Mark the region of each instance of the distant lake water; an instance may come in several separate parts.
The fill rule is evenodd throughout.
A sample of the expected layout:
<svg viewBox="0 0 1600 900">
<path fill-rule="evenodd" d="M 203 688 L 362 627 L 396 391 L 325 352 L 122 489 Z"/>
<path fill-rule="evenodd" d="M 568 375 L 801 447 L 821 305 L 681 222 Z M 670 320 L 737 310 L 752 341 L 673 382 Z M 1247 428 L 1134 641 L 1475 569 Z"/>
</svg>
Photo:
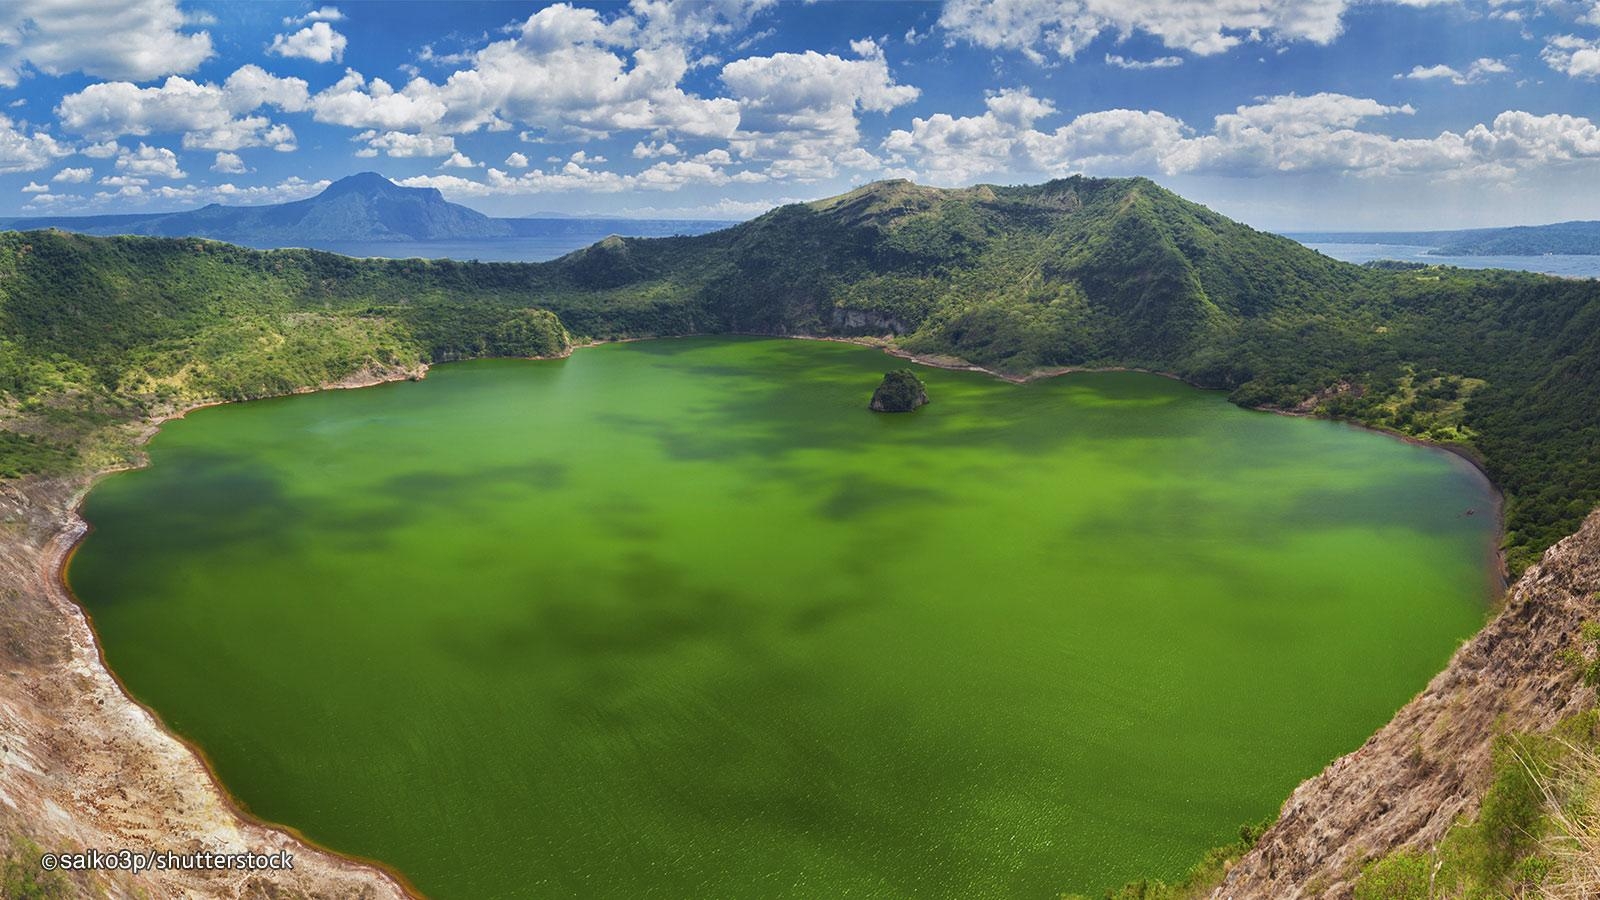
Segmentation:
<svg viewBox="0 0 1600 900">
<path fill-rule="evenodd" d="M 513 262 L 536 262 L 550 260 L 591 245 L 611 235 L 630 237 L 659 237 L 702 234 L 735 224 L 727 221 L 578 218 L 520 219 L 517 225 L 526 233 L 508 237 L 441 241 L 331 241 L 309 242 L 305 246 L 358 258 L 418 258 Z M 258 249 L 270 249 L 280 244 L 250 244 Z"/>
<path fill-rule="evenodd" d="M 1395 244 L 1339 243 L 1306 243 L 1305 245 L 1336 259 L 1359 264 L 1381 259 L 1419 262 L 1476 269 L 1496 268 L 1533 272 L 1568 277 L 1591 278 L 1600 277 L 1600 256 L 1579 255 L 1499 256 L 1445 256 L 1429 254 L 1431 247 Z"/>
</svg>

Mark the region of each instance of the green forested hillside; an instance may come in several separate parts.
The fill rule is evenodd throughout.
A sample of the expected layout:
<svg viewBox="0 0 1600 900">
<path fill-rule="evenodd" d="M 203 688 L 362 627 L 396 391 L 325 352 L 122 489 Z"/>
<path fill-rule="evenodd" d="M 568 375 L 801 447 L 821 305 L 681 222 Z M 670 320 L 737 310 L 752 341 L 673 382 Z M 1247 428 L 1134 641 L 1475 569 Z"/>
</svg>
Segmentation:
<svg viewBox="0 0 1600 900">
<path fill-rule="evenodd" d="M 1513 569 L 1521 568 L 1600 500 L 1600 283 L 1507 272 L 1436 268 L 1390 272 L 1343 264 L 1190 203 L 1144 179 L 1072 179 L 1035 186 L 943 190 L 887 181 L 832 199 L 780 208 L 749 223 L 695 238 L 611 239 L 544 265 L 358 260 L 303 250 L 253 251 L 192 239 L 88 238 L 51 232 L 0 234 L 0 386 L 13 431 L 28 438 L 0 445 L 0 473 L 104 462 L 96 440 L 162 401 L 260 396 L 334 379 L 366 366 L 497 354 L 542 355 L 565 346 L 565 331 L 585 339 L 734 331 L 839 335 L 892 333 L 908 351 L 956 356 L 1012 374 L 1060 366 L 1132 365 L 1173 372 L 1199 385 L 1227 390 L 1239 404 L 1317 411 L 1473 449 L 1508 496 L 1508 548 Z"/>
</svg>

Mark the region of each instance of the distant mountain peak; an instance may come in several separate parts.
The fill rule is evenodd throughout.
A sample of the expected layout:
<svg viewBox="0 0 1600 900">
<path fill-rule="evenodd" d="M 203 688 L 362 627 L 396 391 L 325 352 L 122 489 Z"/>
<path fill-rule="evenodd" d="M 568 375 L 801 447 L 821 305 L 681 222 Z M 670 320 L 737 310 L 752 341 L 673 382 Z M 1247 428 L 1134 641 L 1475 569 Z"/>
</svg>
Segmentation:
<svg viewBox="0 0 1600 900">
<path fill-rule="evenodd" d="M 432 201 L 444 202 L 442 195 L 436 188 L 415 188 L 402 186 L 377 172 L 361 172 L 338 179 L 332 183 L 317 196 L 321 198 L 330 198 L 352 194 L 367 196 L 398 198 L 410 198 Z"/>
<path fill-rule="evenodd" d="M 512 227 L 470 208 L 447 201 L 436 188 L 401 186 L 376 172 L 364 172 L 338 179 L 312 198 L 259 206 L 229 206 L 213 203 L 199 209 L 178 212 L 78 218 L 68 217 L 36 220 L 34 225 L 50 225 L 89 233 L 203 237 L 250 244 L 286 245 L 319 241 L 404 241 L 453 240 L 510 236 Z"/>
</svg>

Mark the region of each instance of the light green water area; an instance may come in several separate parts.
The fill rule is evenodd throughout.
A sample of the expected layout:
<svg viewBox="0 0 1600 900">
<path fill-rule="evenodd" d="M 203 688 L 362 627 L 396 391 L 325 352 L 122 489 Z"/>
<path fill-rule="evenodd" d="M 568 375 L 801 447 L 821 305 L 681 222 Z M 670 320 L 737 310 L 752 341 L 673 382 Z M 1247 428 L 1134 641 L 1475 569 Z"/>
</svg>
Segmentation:
<svg viewBox="0 0 1600 900">
<path fill-rule="evenodd" d="M 1343 426 L 1237 410 L 1221 396 L 1140 374 L 1074 375 L 1016 387 L 975 373 L 922 370 L 934 403 L 910 415 L 871 414 L 866 400 L 894 359 L 851 345 L 760 339 L 685 339 L 596 347 L 559 361 L 488 361 L 438 367 L 423 381 L 206 409 L 162 428 L 148 468 L 107 478 L 85 505 L 93 530 L 69 570 L 114 671 L 177 732 L 197 742 L 247 809 L 339 850 L 386 861 L 435 898 L 1025 897 L 1100 891 L 1133 877 L 1177 877 L 1205 851 L 1273 813 L 1295 784 L 1359 744 L 1420 688 L 1485 616 L 1494 521 L 1487 485 L 1458 459 Z"/>
</svg>

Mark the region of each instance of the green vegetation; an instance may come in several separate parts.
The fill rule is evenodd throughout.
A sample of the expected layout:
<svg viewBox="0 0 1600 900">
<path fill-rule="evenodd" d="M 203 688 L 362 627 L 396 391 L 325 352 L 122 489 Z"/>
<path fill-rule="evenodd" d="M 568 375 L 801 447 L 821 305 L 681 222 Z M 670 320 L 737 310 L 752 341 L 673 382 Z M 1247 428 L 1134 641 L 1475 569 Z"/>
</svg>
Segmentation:
<svg viewBox="0 0 1600 900">
<path fill-rule="evenodd" d="M 1458 823 L 1435 848 L 1397 851 L 1369 864 L 1361 874 L 1355 890 L 1355 900 L 1474 900 L 1512 896 L 1591 897 L 1600 886 L 1600 809 L 1594 805 L 1600 794 L 1600 710 L 1591 709 L 1564 720 L 1548 734 L 1505 734 L 1495 744 L 1491 782 L 1474 821 Z M 1600 686 L 1600 622 L 1587 622 L 1580 629 L 1574 645 L 1561 651 L 1563 660 L 1581 673 L 1585 685 Z"/>
<path fill-rule="evenodd" d="M 1499 229 L 1488 229 L 1469 231 L 1450 236 L 1432 252 L 1441 255 L 1541 255 L 1545 254 L 1584 255 L 1600 254 L 1600 221 L 1574 221 L 1540 226 L 1521 226 Z"/>
<path fill-rule="evenodd" d="M 952 355 L 1011 374 L 1058 366 L 1134 366 L 1170 372 L 1252 407 L 1295 408 L 1458 445 L 1475 455 L 1508 497 L 1506 549 L 1513 572 L 1525 567 L 1600 501 L 1600 283 L 1501 271 L 1365 268 L 1331 260 L 1293 241 L 1250 229 L 1143 180 L 1071 178 L 1036 186 L 942 190 L 889 181 L 816 203 L 791 205 L 730 229 L 695 237 L 611 239 L 547 264 L 350 259 L 304 250 L 256 252 L 195 239 L 87 238 L 43 231 L 0 235 L 0 387 L 13 429 L 82 449 L 104 425 L 77 421 L 78 410 L 129 422 L 165 401 L 260 395 L 315 384 L 362 368 L 561 348 L 560 328 L 521 309 L 547 309 L 571 334 L 590 339 L 698 333 L 859 333 L 868 321 L 914 352 Z M 76 465 L 103 464 L 104 452 L 79 452 Z M 21 470 L 15 450 L 6 450 L 0 469 Z M 35 421 L 45 407 L 55 410 L 49 429 Z"/>
<path fill-rule="evenodd" d="M 1568 875 L 1563 864 L 1579 848 L 1572 822 L 1580 822 L 1585 831 L 1593 828 L 1592 796 L 1600 783 L 1600 768 L 1593 754 L 1600 745 L 1600 717 L 1593 711 L 1569 719 L 1549 735 L 1503 735 L 1495 745 L 1493 776 L 1475 821 L 1456 825 L 1435 849 L 1397 851 L 1366 866 L 1356 884 L 1355 900 L 1474 900 L 1516 896 L 1558 895 Z"/>
<path fill-rule="evenodd" d="M 0 896 L 12 900 L 65 900 L 75 894 L 62 872 L 45 872 L 41 867 L 39 861 L 44 851 L 34 842 L 22 837 L 14 837 L 8 852 L 0 860 Z"/>
<path fill-rule="evenodd" d="M 886 373 L 873 394 L 869 406 L 874 411 L 895 413 L 912 411 L 929 402 L 926 387 L 911 368 L 902 368 Z"/>
</svg>

